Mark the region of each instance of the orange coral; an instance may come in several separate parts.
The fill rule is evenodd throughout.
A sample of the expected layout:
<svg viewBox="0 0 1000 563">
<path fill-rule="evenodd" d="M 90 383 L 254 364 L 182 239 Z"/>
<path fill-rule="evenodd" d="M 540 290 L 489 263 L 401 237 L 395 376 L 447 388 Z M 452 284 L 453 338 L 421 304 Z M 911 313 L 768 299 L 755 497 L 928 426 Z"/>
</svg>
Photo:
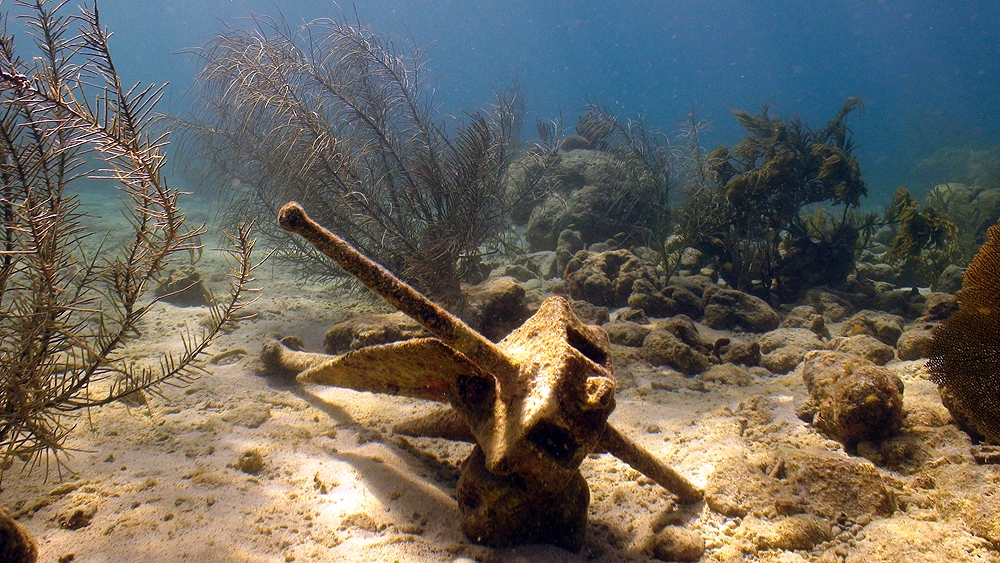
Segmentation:
<svg viewBox="0 0 1000 563">
<path fill-rule="evenodd" d="M 960 309 L 935 330 L 928 346 L 929 361 L 928 366 L 933 381 L 950 392 L 954 399 L 953 407 L 978 431 L 991 443 L 1000 443 L 1000 221 L 988 230 L 989 240 L 982 246 L 970 265 L 964 277 L 963 288 L 957 295 Z"/>
</svg>

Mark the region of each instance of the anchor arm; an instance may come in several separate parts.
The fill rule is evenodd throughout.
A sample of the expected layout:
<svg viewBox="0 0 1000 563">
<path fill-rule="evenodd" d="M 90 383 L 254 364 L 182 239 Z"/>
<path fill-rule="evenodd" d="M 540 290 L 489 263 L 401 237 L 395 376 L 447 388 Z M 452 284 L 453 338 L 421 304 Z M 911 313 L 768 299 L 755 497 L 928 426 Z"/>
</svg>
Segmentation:
<svg viewBox="0 0 1000 563">
<path fill-rule="evenodd" d="M 391 304 L 415 320 L 439 338 L 450 347 L 464 355 L 484 371 L 507 381 L 516 377 L 517 369 L 511 360 L 494 344 L 456 317 L 446 311 L 391 274 L 388 270 L 361 254 L 349 244 L 308 217 L 303 208 L 297 202 L 289 202 L 279 210 L 278 221 L 282 229 L 301 235 L 321 252 L 338 263 L 341 267 Z"/>
<path fill-rule="evenodd" d="M 662 486 L 677 496 L 680 503 L 685 504 L 692 504 L 703 500 L 703 492 L 678 472 L 655 457 L 649 452 L 614 428 L 611 424 L 607 424 L 606 428 L 598 444 L 609 453 Z"/>
<path fill-rule="evenodd" d="M 381 393 L 445 402 L 449 401 L 457 378 L 462 374 L 488 377 L 465 357 L 434 338 L 423 338 L 369 347 L 337 356 L 296 351 L 275 340 L 265 343 L 262 359 L 265 369 L 271 373 L 294 377 L 301 383 L 311 383 L 351 389 L 358 391 Z"/>
</svg>

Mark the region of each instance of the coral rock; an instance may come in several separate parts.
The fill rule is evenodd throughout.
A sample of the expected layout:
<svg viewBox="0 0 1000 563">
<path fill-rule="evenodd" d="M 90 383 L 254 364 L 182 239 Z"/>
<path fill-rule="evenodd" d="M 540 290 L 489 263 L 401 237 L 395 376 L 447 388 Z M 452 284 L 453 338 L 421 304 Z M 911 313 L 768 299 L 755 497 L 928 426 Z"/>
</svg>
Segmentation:
<svg viewBox="0 0 1000 563">
<path fill-rule="evenodd" d="M 795 347 L 788 347 L 775 350 L 768 354 L 761 356 L 759 365 L 774 374 L 785 374 L 794 370 L 802 361 L 808 350 Z"/>
<path fill-rule="evenodd" d="M 895 346 L 898 339 L 902 332 L 904 323 L 903 317 L 880 311 L 862 310 L 843 322 L 842 331 L 842 336 L 853 336 L 859 334 L 867 334 L 890 346 Z"/>
<path fill-rule="evenodd" d="M 655 329 L 646 336 L 642 343 L 643 357 L 651 364 L 657 366 L 670 366 L 687 375 L 692 375 L 706 370 L 711 364 L 708 357 L 682 341 L 669 330 L 661 329 Z"/>
<path fill-rule="evenodd" d="M 712 510 L 731 517 L 786 515 L 804 513 L 831 519 L 845 516 L 849 518 L 877 515 L 887 516 L 895 510 L 895 502 L 893 494 L 883 481 L 877 469 L 869 462 L 813 448 L 802 449 L 781 447 L 767 464 L 767 470 L 750 463 L 744 456 L 734 456 L 719 464 L 709 477 L 705 492 L 706 503 Z"/>
<path fill-rule="evenodd" d="M 726 364 L 714 365 L 704 372 L 699 374 L 694 378 L 698 381 L 708 383 L 708 382 L 734 386 L 746 386 L 754 383 L 757 379 L 751 371 L 744 367 L 727 363 Z"/>
<path fill-rule="evenodd" d="M 998 558 L 992 546 L 984 539 L 974 536 L 956 525 L 942 522 L 923 521 L 907 518 L 893 518 L 873 522 L 864 528 L 864 535 L 845 559 L 845 563 L 867 563 L 877 561 L 881 563 L 906 563 L 946 561 L 950 563 L 996 562 Z"/>
<path fill-rule="evenodd" d="M 857 275 L 858 279 L 895 283 L 897 278 L 896 270 L 891 265 L 883 263 L 879 263 L 857 262 L 856 267 Z"/>
<path fill-rule="evenodd" d="M 578 252 L 584 249 L 584 245 L 581 233 L 570 229 L 565 229 L 559 233 L 556 251 L 557 269 L 559 277 L 563 277 L 568 264 Z"/>
<path fill-rule="evenodd" d="M 612 322 L 632 322 L 640 324 L 647 324 L 649 320 L 645 313 L 641 310 L 626 307 L 617 310 L 611 317 Z"/>
<path fill-rule="evenodd" d="M 805 328 L 822 337 L 829 338 L 830 335 L 822 315 L 820 315 L 812 305 L 802 305 L 792 309 L 779 326 L 779 328 Z"/>
<path fill-rule="evenodd" d="M 922 314 L 925 319 L 938 321 L 945 320 L 958 310 L 958 303 L 957 298 L 954 294 L 939 292 L 932 292 L 927 295 Z"/>
<path fill-rule="evenodd" d="M 92 503 L 82 502 L 64 507 L 58 511 L 55 518 L 61 528 L 69 530 L 77 530 L 91 525 L 93 519 L 97 511 L 97 506 Z"/>
<path fill-rule="evenodd" d="M 570 303 L 573 312 L 579 319 L 587 324 L 596 325 L 600 326 L 606 324 L 611 319 L 608 307 L 598 306 L 582 300 L 574 300 Z"/>
<path fill-rule="evenodd" d="M 761 353 L 765 355 L 782 348 L 800 348 L 806 351 L 818 349 L 825 349 L 827 345 L 819 335 L 809 329 L 799 328 L 778 328 L 762 335 L 758 341 L 760 346 Z"/>
<path fill-rule="evenodd" d="M 807 300 L 824 318 L 828 322 L 839 322 L 853 312 L 854 308 L 851 303 L 835 294 L 828 291 L 813 289 L 807 293 Z"/>
<path fill-rule="evenodd" d="M 901 316 L 905 318 L 912 319 L 921 315 L 925 307 L 926 297 L 920 293 L 916 288 L 910 289 L 895 290 L 881 293 L 878 294 L 879 300 L 879 304 L 877 308 L 888 313 Z"/>
<path fill-rule="evenodd" d="M 810 550 L 816 545 L 829 540 L 833 537 L 831 526 L 824 520 L 812 515 L 795 515 L 772 521 L 766 520 L 756 517 L 747 517 L 734 532 L 737 537 L 745 538 L 752 542 L 756 550 Z"/>
<path fill-rule="evenodd" d="M 199 272 L 192 265 L 186 265 L 169 271 L 167 278 L 161 279 L 155 293 L 156 297 L 176 306 L 185 307 L 212 306 L 215 301 Z"/>
<path fill-rule="evenodd" d="M 955 293 L 962 289 L 962 282 L 966 269 L 956 265 L 950 264 L 943 270 L 938 279 L 933 285 L 932 289 L 936 292 Z"/>
<path fill-rule="evenodd" d="M 841 352 L 815 351 L 807 354 L 802 371 L 810 399 L 799 411 L 808 420 L 810 411 L 815 414 L 811 421 L 825 433 L 851 448 L 861 440 L 878 442 L 898 433 L 902 425 L 903 415 L 902 400 L 903 384 L 900 378 L 884 367 L 878 366 L 858 356 Z"/>
<path fill-rule="evenodd" d="M 559 160 L 545 172 L 557 187 L 558 192 L 547 196 L 538 203 L 531 212 L 525 232 L 530 251 L 550 250 L 556 247 L 558 234 L 570 226 L 581 232 L 583 240 L 589 242 L 602 241 L 634 228 L 635 216 L 640 212 L 645 202 L 636 200 L 646 191 L 620 174 L 620 161 L 613 155 L 601 151 L 577 149 L 558 153 Z M 622 212 L 608 213 L 610 209 L 617 209 Z"/>
<path fill-rule="evenodd" d="M 903 361 L 920 359 L 927 356 L 927 346 L 931 339 L 933 328 L 937 323 L 917 323 L 901 334 L 897 341 L 896 346 L 898 358 Z"/>
<path fill-rule="evenodd" d="M 650 317 L 655 317 L 659 318 L 666 317 L 676 314 L 677 310 L 677 303 L 672 299 L 666 296 L 658 290 L 650 281 L 642 278 L 635 280 L 632 292 L 628 299 L 628 307 L 641 310 Z"/>
<path fill-rule="evenodd" d="M 635 347 L 641 347 L 645 338 L 652 330 L 650 327 L 641 325 L 637 323 L 628 321 L 621 321 L 619 322 L 613 322 L 603 325 L 603 329 L 607 332 L 610 342 L 617 345 Z"/>
<path fill-rule="evenodd" d="M 752 464 L 743 456 L 731 456 L 715 464 L 714 470 L 708 477 L 705 490 L 705 501 L 709 508 L 713 511 L 729 517 L 744 517 L 750 514 L 767 514 L 776 510 L 776 505 L 795 505 L 797 501 L 783 485 L 781 481 L 768 475 L 759 467 Z"/>
<path fill-rule="evenodd" d="M 779 328 L 762 335 L 759 341 L 761 356 L 760 365 L 774 373 L 782 374 L 790 372 L 800 364 L 810 350 L 825 349 L 827 345 L 820 336 L 808 329 L 802 328 Z"/>
<path fill-rule="evenodd" d="M 723 363 L 738 364 L 751 367 L 758 366 L 761 364 L 762 357 L 759 344 L 756 340 L 750 341 L 736 340 L 721 346 L 714 347 Z"/>
<path fill-rule="evenodd" d="M 674 302 L 676 314 L 682 314 L 696 319 L 701 318 L 704 312 L 704 304 L 700 296 L 701 293 L 696 294 L 688 288 L 678 285 L 672 284 L 663 289 L 662 294 Z"/>
<path fill-rule="evenodd" d="M 546 280 L 561 277 L 562 272 L 558 267 L 557 253 L 554 251 L 540 251 L 527 254 L 523 266 L 539 277 Z"/>
<path fill-rule="evenodd" d="M 894 348 L 867 334 L 859 334 L 853 336 L 837 338 L 830 342 L 830 349 L 843 352 L 854 354 L 868 360 L 877 365 L 884 365 L 896 358 Z"/>
<path fill-rule="evenodd" d="M 896 505 L 893 493 L 883 480 L 877 468 L 866 460 L 860 460 L 819 449 L 782 447 L 777 454 L 783 465 L 784 479 L 803 497 L 805 513 L 832 519 L 845 515 L 849 518 L 878 515 L 886 517 L 895 511 Z"/>
<path fill-rule="evenodd" d="M 585 137 L 578 135 L 567 135 L 561 140 L 559 147 L 561 151 L 567 152 L 575 150 L 587 150 L 591 149 L 591 144 Z"/>
<path fill-rule="evenodd" d="M 467 295 L 467 301 L 460 317 L 484 336 L 493 341 L 499 340 L 516 328 L 530 316 L 527 306 L 525 289 L 510 277 L 492 277 L 477 285 L 463 288 L 463 292 Z"/>
<path fill-rule="evenodd" d="M 251 449 L 243 452 L 235 464 L 237 468 L 244 473 L 251 475 L 256 475 L 264 468 L 264 461 L 262 456 L 256 449 Z"/>
<path fill-rule="evenodd" d="M 389 314 L 377 314 L 365 315 L 335 324 L 325 334 L 323 343 L 324 349 L 328 354 L 339 354 L 352 350 L 357 350 L 365 347 L 429 336 L 427 332 L 416 322 L 400 311 Z"/>
<path fill-rule="evenodd" d="M 655 276 L 651 270 L 645 266 L 639 258 L 626 249 L 599 253 L 579 252 L 566 267 L 566 277 L 567 291 L 572 298 L 586 301 L 598 306 L 619 307 L 627 305 L 636 280 L 643 279 L 651 283 L 655 282 Z"/>
<path fill-rule="evenodd" d="M 661 329 L 670 331 L 672 333 L 684 343 L 696 348 L 702 352 L 707 353 L 714 348 L 713 343 L 702 337 L 694 322 L 685 315 L 676 315 L 676 316 L 658 321 L 654 325 L 654 329 Z"/>
<path fill-rule="evenodd" d="M 989 541 L 994 549 L 1000 549 L 1000 507 L 991 502 L 978 502 L 982 496 L 969 494 L 968 503 L 960 513 L 972 533 Z M 992 497 L 996 490 L 993 486 L 988 486 L 982 492 Z"/>
<path fill-rule="evenodd" d="M 851 372 L 856 367 L 872 363 L 852 354 L 832 351 L 813 351 L 806 356 L 802 371 L 803 380 L 811 397 L 821 400 L 825 398 L 829 387 L 838 380 Z"/>
<path fill-rule="evenodd" d="M 675 276 L 669 279 L 669 286 L 679 287 L 687 290 L 700 299 L 702 298 L 709 287 L 715 286 L 710 277 L 701 274 L 689 276 Z"/>
<path fill-rule="evenodd" d="M 902 400 L 903 385 L 900 379 L 890 372 L 877 366 L 862 366 L 848 376 L 838 381 L 829 392 L 828 397 L 820 403 L 814 424 L 833 438 L 848 446 L 852 446 L 861 441 L 879 442 L 898 433 L 901 428 L 903 419 Z"/>
<path fill-rule="evenodd" d="M 685 247 L 682 252 L 679 263 L 680 267 L 685 269 L 696 270 L 700 269 L 703 265 L 704 255 L 700 250 L 692 247 Z"/>
<path fill-rule="evenodd" d="M 523 265 L 513 264 L 507 264 L 495 269 L 491 271 L 487 277 L 499 278 L 506 277 L 512 278 L 517 282 L 525 283 L 538 277 L 538 272 Z M 478 280 L 473 283 L 482 283 L 485 279 Z"/>
<path fill-rule="evenodd" d="M 556 247 L 558 239 L 557 234 L 562 224 L 562 217 L 566 210 L 565 203 L 551 197 L 546 197 L 532 209 L 526 226 L 531 235 L 526 237 L 528 242 L 528 251 L 533 252 L 547 250 L 551 250 Z"/>
<path fill-rule="evenodd" d="M 763 299 L 735 290 L 712 287 L 707 289 L 704 298 L 706 304 L 702 322 L 711 328 L 722 330 L 727 329 L 741 330 L 747 332 L 766 332 L 777 328 L 781 321 L 780 317 Z"/>
</svg>

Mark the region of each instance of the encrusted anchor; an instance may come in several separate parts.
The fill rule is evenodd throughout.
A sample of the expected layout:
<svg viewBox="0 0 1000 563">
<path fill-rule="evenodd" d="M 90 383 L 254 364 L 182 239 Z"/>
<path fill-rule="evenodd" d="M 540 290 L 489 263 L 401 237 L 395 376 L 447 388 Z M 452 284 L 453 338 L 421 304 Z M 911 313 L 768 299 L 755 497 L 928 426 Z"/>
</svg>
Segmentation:
<svg viewBox="0 0 1000 563">
<path fill-rule="evenodd" d="M 309 218 L 300 205 L 292 201 L 281 208 L 278 219 L 281 228 L 300 235 L 352 275 L 436 336 L 365 348 L 339 356 L 301 352 L 276 341 L 266 343 L 262 358 L 268 370 L 297 375 L 297 381 L 446 402 L 453 408 L 395 427 L 398 433 L 473 441 L 477 446 L 463 464 L 457 492 L 463 531 L 470 539 L 493 547 L 542 542 L 577 551 L 582 547 L 590 491 L 578 468 L 586 456 L 595 452 L 609 452 L 671 492 L 684 504 L 701 501 L 703 493 L 685 478 L 606 422 L 615 406 L 615 386 L 607 335 L 600 327 L 585 325 L 575 316 L 565 298 L 554 296 L 544 300 L 537 313 L 496 345 Z"/>
</svg>

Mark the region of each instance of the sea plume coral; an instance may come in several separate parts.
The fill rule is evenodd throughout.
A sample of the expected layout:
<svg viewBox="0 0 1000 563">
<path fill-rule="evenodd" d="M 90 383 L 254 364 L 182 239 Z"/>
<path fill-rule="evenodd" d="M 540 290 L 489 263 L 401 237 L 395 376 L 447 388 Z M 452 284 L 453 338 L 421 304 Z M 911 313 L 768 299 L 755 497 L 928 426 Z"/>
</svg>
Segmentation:
<svg viewBox="0 0 1000 563">
<path fill-rule="evenodd" d="M 245 226 L 231 237 L 233 266 L 227 295 L 210 308 L 210 321 L 202 334 L 186 333 L 182 354 L 162 356 L 159 367 L 138 364 L 126 350 L 128 340 L 140 332 L 140 322 L 158 301 L 146 290 L 180 256 L 199 253 L 202 228 L 189 228 L 178 202 L 181 193 L 168 187 L 162 173 L 166 135 L 152 135 L 148 124 L 162 89 L 123 86 L 113 64 L 108 43 L 110 33 L 102 27 L 96 5 L 74 17 L 62 13 L 63 3 L 35 0 L 16 2 L 39 54 L 27 62 L 18 56 L 13 35 L 0 34 L 0 475 L 15 459 L 31 464 L 55 459 L 59 468 L 62 443 L 74 424 L 74 413 L 115 401 L 168 381 L 180 383 L 199 374 L 199 356 L 243 305 L 252 270 L 250 229 Z M 74 186 L 87 175 L 113 181 L 119 189 L 128 226 L 122 236 L 104 236 L 87 227 Z M 101 161 L 103 169 L 92 175 L 84 169 L 88 161 Z M 6 13 L 0 13 L 0 28 L 6 24 Z M 81 26 L 74 36 L 73 23 Z"/>
<path fill-rule="evenodd" d="M 935 329 L 927 350 L 930 358 L 927 365 L 932 378 L 951 398 L 951 407 L 990 442 L 1000 444 L 1000 221 L 988 230 L 988 241 L 983 245 L 966 272 L 962 289 L 957 295 L 959 310 Z"/>
<path fill-rule="evenodd" d="M 420 51 L 401 48 L 366 28 L 333 19 L 317 19 L 293 31 L 281 23 L 257 16 L 251 30 L 223 29 L 195 52 L 202 65 L 195 87 L 196 116 L 180 124 L 190 153 L 207 162 L 208 177 L 233 188 L 231 199 L 223 204 L 229 217 L 272 216 L 288 200 L 300 201 L 322 224 L 345 235 L 348 242 L 432 297 L 450 304 L 461 301 L 459 282 L 465 273 L 478 269 L 480 255 L 503 248 L 511 199 L 503 187 L 513 135 L 518 125 L 518 100 L 499 94 L 496 105 L 453 121 L 437 113 L 423 84 L 424 69 Z M 271 225 L 261 225 L 261 234 L 278 247 L 274 258 L 310 275 L 340 276 L 340 272 L 313 249 Z"/>
<path fill-rule="evenodd" d="M 923 286 L 928 285 L 938 278 L 946 266 L 957 261 L 961 257 L 955 238 L 959 231 L 957 226 L 942 209 L 929 203 L 920 211 L 918 201 L 911 196 L 905 188 L 899 187 L 896 191 L 892 202 L 885 212 L 884 223 L 895 226 L 896 234 L 890 244 L 890 250 L 884 254 L 883 260 L 898 270 L 898 283 Z"/>
<path fill-rule="evenodd" d="M 681 231 L 691 245 L 720 262 L 720 275 L 734 288 L 766 294 L 774 291 L 791 301 L 805 288 L 820 283 L 840 283 L 852 269 L 858 234 L 851 212 L 867 194 L 867 186 L 861 178 L 860 165 L 853 154 L 855 147 L 846 120 L 851 113 L 864 111 L 862 100 L 853 97 L 847 99 L 837 114 L 823 129 L 812 129 L 798 118 L 782 119 L 770 113 L 766 105 L 758 116 L 741 110 L 732 113 L 749 134 L 733 148 L 719 147 L 703 157 L 710 167 L 711 185 L 691 193 L 677 211 Z M 807 223 L 809 209 L 817 205 L 842 206 L 842 211 L 817 244 L 812 241 L 819 233 Z M 810 270 L 826 270 L 817 280 Z"/>
</svg>

